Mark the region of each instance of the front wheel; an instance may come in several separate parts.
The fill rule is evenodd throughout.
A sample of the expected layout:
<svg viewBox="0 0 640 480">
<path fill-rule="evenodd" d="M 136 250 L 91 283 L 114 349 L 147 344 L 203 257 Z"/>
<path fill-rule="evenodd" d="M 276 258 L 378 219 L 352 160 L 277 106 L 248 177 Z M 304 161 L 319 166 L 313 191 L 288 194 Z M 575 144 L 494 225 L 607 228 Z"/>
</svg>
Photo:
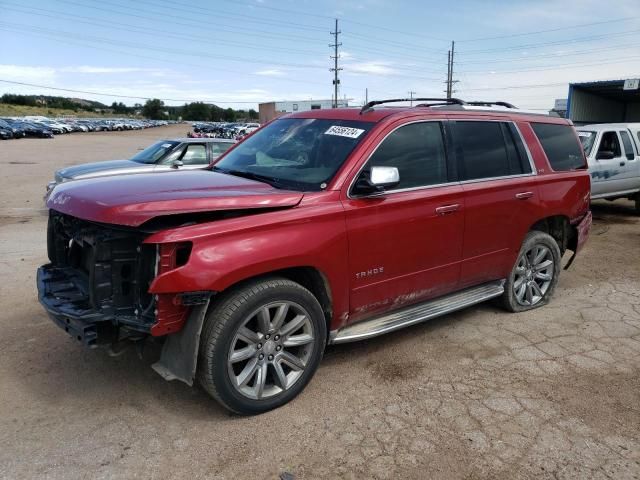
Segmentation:
<svg viewBox="0 0 640 480">
<path fill-rule="evenodd" d="M 561 268 L 561 255 L 560 250 L 555 239 L 546 233 L 538 231 L 531 231 L 527 235 L 519 253 L 518 258 L 505 284 L 505 291 L 502 298 L 503 305 L 508 311 L 517 312 L 529 310 L 547 304 L 557 284 Z"/>
<path fill-rule="evenodd" d="M 299 284 L 283 278 L 273 278 L 249 283 L 224 295 L 207 315 L 201 339 L 198 366 L 200 383 L 207 392 L 229 410 L 241 414 L 258 414 L 278 407 L 288 402 L 301 392 L 314 374 L 322 357 L 326 340 L 326 325 L 323 311 L 314 295 Z"/>
</svg>

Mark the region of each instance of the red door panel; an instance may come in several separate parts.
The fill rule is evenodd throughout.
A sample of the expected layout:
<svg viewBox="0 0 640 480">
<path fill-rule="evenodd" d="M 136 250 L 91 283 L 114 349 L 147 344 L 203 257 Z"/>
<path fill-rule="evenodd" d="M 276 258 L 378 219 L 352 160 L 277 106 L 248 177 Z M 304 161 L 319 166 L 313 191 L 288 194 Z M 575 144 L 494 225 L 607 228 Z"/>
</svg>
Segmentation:
<svg viewBox="0 0 640 480">
<path fill-rule="evenodd" d="M 377 198 L 348 199 L 344 202 L 349 242 L 349 270 L 351 289 L 350 322 L 355 320 L 454 291 L 458 285 L 463 242 L 464 212 L 463 189 L 457 184 L 447 186 L 392 193 Z"/>
<path fill-rule="evenodd" d="M 506 278 L 513 265 L 522 242 L 528 230 L 535 221 L 538 209 L 539 199 L 535 176 L 523 176 L 523 177 L 466 183 L 462 184 L 465 194 L 465 229 L 460 288 L 489 281 Z"/>
</svg>

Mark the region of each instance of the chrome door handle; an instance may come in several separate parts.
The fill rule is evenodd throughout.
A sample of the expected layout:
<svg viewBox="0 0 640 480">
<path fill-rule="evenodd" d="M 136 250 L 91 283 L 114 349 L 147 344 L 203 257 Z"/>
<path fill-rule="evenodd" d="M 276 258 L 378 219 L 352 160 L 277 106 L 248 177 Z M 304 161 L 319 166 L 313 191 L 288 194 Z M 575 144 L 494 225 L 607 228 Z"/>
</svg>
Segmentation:
<svg viewBox="0 0 640 480">
<path fill-rule="evenodd" d="M 515 197 L 520 200 L 524 200 L 533 197 L 533 192 L 527 191 L 529 192 L 521 192 L 516 194 Z"/>
<path fill-rule="evenodd" d="M 458 210 L 460 206 L 459 204 L 453 204 L 451 205 L 447 205 L 439 207 L 438 206 L 435 210 L 436 214 L 440 215 L 444 215 L 452 213 Z"/>
</svg>

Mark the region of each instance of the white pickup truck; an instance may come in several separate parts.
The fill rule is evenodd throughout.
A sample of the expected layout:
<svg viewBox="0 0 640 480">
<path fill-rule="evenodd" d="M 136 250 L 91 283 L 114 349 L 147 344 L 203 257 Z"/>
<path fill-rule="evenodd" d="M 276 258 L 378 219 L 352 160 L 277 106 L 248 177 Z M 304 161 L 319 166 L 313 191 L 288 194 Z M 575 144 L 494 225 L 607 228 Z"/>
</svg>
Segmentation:
<svg viewBox="0 0 640 480">
<path fill-rule="evenodd" d="M 636 212 L 640 215 L 640 123 L 615 123 L 613 124 L 597 124 L 580 126 L 576 128 L 587 157 L 591 179 L 591 199 L 605 199 L 614 200 L 620 198 L 628 198 L 634 200 Z"/>
</svg>

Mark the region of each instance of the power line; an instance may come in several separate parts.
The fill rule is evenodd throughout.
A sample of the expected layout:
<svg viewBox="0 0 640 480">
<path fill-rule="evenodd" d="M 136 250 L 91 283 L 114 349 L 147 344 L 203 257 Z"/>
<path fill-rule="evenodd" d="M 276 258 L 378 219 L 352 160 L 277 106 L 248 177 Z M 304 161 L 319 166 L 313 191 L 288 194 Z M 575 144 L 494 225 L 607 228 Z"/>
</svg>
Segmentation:
<svg viewBox="0 0 640 480">
<path fill-rule="evenodd" d="M 631 30 L 629 31 L 582 37 L 578 37 L 572 39 L 557 41 L 536 43 L 519 45 L 507 47 L 479 50 L 470 50 L 465 52 L 465 55 L 472 54 L 492 53 L 494 52 L 518 50 L 523 49 L 536 48 L 553 45 L 561 45 L 586 42 L 601 39 L 608 39 L 612 37 L 624 36 L 639 33 L 640 30 Z"/>
<path fill-rule="evenodd" d="M 20 9 L 12 6 L 8 10 L 50 18 L 65 20 L 112 29 L 116 29 L 132 33 L 137 33 L 145 35 L 153 35 L 157 40 L 158 34 L 157 29 L 148 28 L 137 25 L 125 23 L 108 21 L 102 21 L 91 17 L 69 14 L 60 14 L 54 11 L 30 7 L 20 7 Z M 182 35 L 164 32 L 163 37 L 175 38 L 190 41 L 195 41 L 213 44 L 223 44 L 235 46 L 245 46 L 252 49 L 268 49 L 269 51 L 276 50 L 294 54 L 313 55 L 320 53 L 307 50 L 302 50 L 255 44 L 249 44 L 244 42 L 219 40 L 212 41 L 211 37 L 198 35 Z M 44 13 L 38 12 L 49 12 L 52 14 Z"/>
<path fill-rule="evenodd" d="M 321 69 L 322 67 L 318 65 L 289 63 L 275 62 L 253 58 L 246 58 L 229 55 L 212 54 L 201 52 L 195 52 L 158 47 L 151 45 L 121 41 L 117 42 L 107 38 L 102 37 L 81 35 L 66 31 L 48 29 L 31 25 L 20 24 L 16 24 L 8 22 L 0 22 L 0 25 L 11 26 L 39 31 L 55 35 L 62 35 L 66 37 L 71 37 L 119 46 L 124 46 L 140 50 L 158 51 L 166 54 L 169 52 L 173 54 L 218 59 L 234 62 L 256 64 L 261 64 L 271 66 L 282 66 L 294 68 L 315 69 Z"/>
<path fill-rule="evenodd" d="M 616 51 L 630 49 L 637 50 L 637 46 L 626 43 L 606 47 L 562 53 L 547 53 L 536 55 L 530 55 L 524 56 L 490 60 L 476 60 L 459 62 L 457 63 L 463 65 L 480 64 L 506 63 L 528 61 L 540 58 L 556 58 L 586 55 L 590 55 L 596 52 L 600 52 L 614 50 Z"/>
<path fill-rule="evenodd" d="M 580 63 L 566 63 L 554 65 L 539 66 L 535 68 L 530 68 L 511 70 L 479 71 L 463 71 L 467 74 L 506 74 L 511 73 L 532 72 L 554 70 L 559 70 L 569 68 L 575 68 L 623 63 L 627 61 L 640 59 L 640 56 L 632 56 L 630 57 L 620 57 L 612 59 L 606 59 L 610 61 L 603 61 L 588 63 L 578 62 Z"/>
<path fill-rule="evenodd" d="M 466 42 L 470 42 L 490 40 L 509 38 L 555 32 L 562 31 L 569 29 L 580 28 L 589 26 L 609 24 L 612 23 L 617 23 L 634 19 L 640 18 L 640 16 L 632 16 L 630 17 L 626 17 L 615 19 L 601 21 L 582 24 L 572 25 L 557 28 L 542 30 L 501 35 L 485 37 L 479 37 L 468 39 L 459 40 L 459 43 Z"/>
<path fill-rule="evenodd" d="M 209 65 L 189 63 L 182 60 L 174 60 L 166 58 L 161 58 L 113 49 L 107 48 L 102 46 L 88 45 L 86 40 L 79 42 L 74 42 L 66 38 L 58 38 L 50 34 L 36 33 L 30 33 L 30 35 L 50 39 L 59 42 L 87 48 L 101 50 L 132 57 L 148 59 L 173 65 L 183 65 L 198 68 L 209 68 Z M 216 66 L 216 72 L 222 72 L 231 73 L 242 76 L 258 77 L 265 81 L 264 75 L 237 70 L 233 70 L 226 68 Z M 295 83 L 299 85 L 326 85 L 323 83 L 308 81 L 301 83 L 297 80 L 285 76 L 277 78 L 277 82 Z M 20 35 L 25 35 L 24 29 L 12 29 L 0 26 L 0 30 L 8 31 Z"/>
<path fill-rule="evenodd" d="M 137 4 L 145 4 L 160 8 L 171 10 L 175 12 L 177 6 L 187 7 L 189 11 L 196 10 L 203 12 L 210 12 L 215 14 L 215 18 L 224 17 L 229 18 L 233 20 L 238 19 L 243 22 L 263 24 L 265 25 L 276 26 L 286 25 L 290 28 L 308 30 L 325 31 L 321 26 L 278 20 L 265 19 L 251 15 L 232 13 L 221 11 L 217 8 L 215 10 L 200 6 L 195 6 L 191 4 L 182 3 L 171 0 L 157 0 L 165 3 L 169 3 L 171 6 L 162 5 L 149 0 L 137 0 Z M 130 8 L 129 5 L 123 5 L 117 2 L 111 1 L 110 4 L 125 8 Z"/>
<path fill-rule="evenodd" d="M 142 100 L 150 100 L 158 97 L 147 97 L 141 96 L 123 95 L 105 92 L 101 92 L 81 90 L 62 88 L 15 81 L 0 79 L 0 82 L 17 85 L 41 88 L 51 90 L 94 95 L 99 96 L 107 96 L 117 98 L 122 98 Z M 254 101 L 219 101 L 207 100 L 203 103 L 210 103 L 214 104 L 218 103 L 233 104 L 255 104 L 260 102 Z M 158 100 L 173 102 L 182 102 L 186 103 L 203 101 L 202 99 L 198 100 L 188 99 L 179 99 L 161 98 Z"/>
<path fill-rule="evenodd" d="M 189 27 L 202 27 L 202 23 L 185 17 L 173 14 L 170 18 L 162 14 L 151 14 L 146 10 L 127 7 L 125 12 L 76 2 L 69 0 L 57 0 L 60 2 L 89 9 L 96 10 L 123 16 L 140 18 L 144 20 L 152 20 L 170 24 L 173 26 L 177 25 L 181 25 Z M 285 39 L 294 40 L 297 42 L 308 42 L 315 43 L 317 42 L 301 35 L 278 34 L 261 30 L 252 29 L 252 32 L 247 32 L 243 35 L 262 37 L 270 37 L 278 39 Z M 216 22 L 216 30 L 234 34 L 238 34 L 237 26 L 234 26 L 230 29 L 225 29 L 223 24 Z M 133 10 L 147 14 L 142 15 L 131 13 Z M 182 19 L 181 23 L 175 19 Z"/>
</svg>

